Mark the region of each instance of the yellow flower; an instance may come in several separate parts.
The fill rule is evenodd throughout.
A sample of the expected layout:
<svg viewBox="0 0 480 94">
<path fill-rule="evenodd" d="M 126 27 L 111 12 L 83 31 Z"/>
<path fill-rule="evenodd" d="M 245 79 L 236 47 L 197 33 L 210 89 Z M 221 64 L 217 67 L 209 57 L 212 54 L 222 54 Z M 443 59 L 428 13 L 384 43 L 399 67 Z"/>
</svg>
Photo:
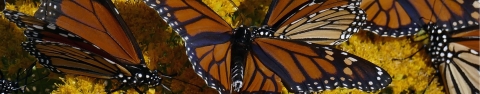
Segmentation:
<svg viewBox="0 0 480 94">
<path fill-rule="evenodd" d="M 104 80 L 97 80 L 93 78 L 82 76 L 80 76 L 66 75 L 65 78 L 61 78 L 61 80 L 65 83 L 63 84 L 56 84 L 56 85 L 58 88 L 51 93 L 54 94 L 106 94 L 105 90 L 104 89 L 105 85 L 103 84 L 104 82 Z"/>
</svg>

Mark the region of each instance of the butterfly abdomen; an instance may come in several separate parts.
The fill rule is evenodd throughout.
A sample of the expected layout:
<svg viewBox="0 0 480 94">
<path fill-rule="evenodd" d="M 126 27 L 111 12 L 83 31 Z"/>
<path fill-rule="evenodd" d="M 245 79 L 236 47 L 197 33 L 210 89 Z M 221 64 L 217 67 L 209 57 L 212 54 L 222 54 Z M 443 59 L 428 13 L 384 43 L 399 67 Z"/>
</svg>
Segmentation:
<svg viewBox="0 0 480 94">
<path fill-rule="evenodd" d="M 232 82 L 232 86 L 234 91 L 239 92 L 243 85 L 244 72 L 245 68 L 247 54 L 249 50 L 251 43 L 251 35 L 250 31 L 246 28 L 242 26 L 238 27 L 240 28 L 235 29 L 232 40 L 232 50 L 231 56 L 232 60 L 231 62 L 232 64 L 231 68 Z"/>
</svg>

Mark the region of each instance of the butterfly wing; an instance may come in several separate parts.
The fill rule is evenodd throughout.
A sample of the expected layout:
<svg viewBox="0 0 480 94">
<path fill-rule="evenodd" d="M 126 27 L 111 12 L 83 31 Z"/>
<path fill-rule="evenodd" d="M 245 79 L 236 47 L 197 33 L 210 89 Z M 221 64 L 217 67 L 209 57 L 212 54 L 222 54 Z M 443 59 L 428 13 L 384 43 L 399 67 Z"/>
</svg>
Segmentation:
<svg viewBox="0 0 480 94">
<path fill-rule="evenodd" d="M 270 5 L 269 11 L 267 14 L 263 24 L 268 26 L 274 28 L 275 30 L 279 28 L 294 22 L 299 19 L 320 11 L 323 10 L 334 7 L 346 5 L 350 5 L 357 6 L 360 4 L 361 0 L 273 0 L 271 4 Z"/>
<path fill-rule="evenodd" d="M 46 41 L 36 40 L 31 41 L 27 41 L 22 43 L 22 47 L 28 52 L 32 55 L 36 57 L 43 66 L 55 72 L 72 74 L 88 76 L 97 78 L 110 79 L 116 76 L 120 71 L 127 75 L 131 76 L 130 72 L 121 66 L 118 65 L 114 62 L 115 60 L 108 59 L 104 57 L 99 55 L 83 49 L 58 42 Z M 101 52 L 100 50 L 95 52 Z"/>
<path fill-rule="evenodd" d="M 230 37 L 232 32 L 232 28 L 214 12 L 208 7 L 198 0 L 172 0 L 168 1 L 164 0 L 148 0 L 150 1 L 145 1 L 147 5 L 156 10 L 163 19 L 165 21 L 184 39 L 188 57 L 192 64 L 194 71 L 202 78 L 206 81 L 207 85 L 217 90 L 222 93 L 230 92 L 231 88 L 230 86 L 231 82 L 230 67 Z"/>
<path fill-rule="evenodd" d="M 446 62 L 442 63 L 440 63 L 439 68 L 438 68 L 442 76 L 443 81 L 446 87 L 445 86 L 446 91 L 452 94 L 472 94 L 479 93 L 480 87 L 479 82 L 480 84 L 480 73 L 479 75 L 480 69 L 479 70 L 480 64 L 480 60 L 478 60 L 480 57 L 479 53 L 478 55 L 478 50 L 474 50 L 469 48 L 466 46 L 460 44 L 454 43 L 450 43 L 452 44 L 448 45 L 455 49 L 451 49 L 450 51 L 454 50 L 454 56 L 452 60 L 450 63 Z"/>
<path fill-rule="evenodd" d="M 440 29 L 436 26 L 430 25 L 430 42 L 429 49 L 426 50 L 430 55 L 432 59 L 431 60 L 435 67 L 439 72 L 444 85 L 445 89 L 448 93 L 457 94 L 472 94 L 480 92 L 480 85 L 475 83 L 480 83 L 480 76 L 479 72 L 480 62 L 479 57 L 480 59 L 479 49 L 480 41 L 478 26 L 474 26 L 472 30 L 461 29 L 460 31 L 452 32 L 448 32 L 444 30 Z"/>
<path fill-rule="evenodd" d="M 35 18 L 16 11 L 5 10 L 4 13 L 7 18 L 8 19 L 16 23 L 18 27 L 24 28 L 28 28 L 24 31 L 25 36 L 28 38 L 33 38 L 29 40 L 35 40 L 39 39 L 52 41 L 59 42 L 78 47 L 83 48 L 89 51 L 95 51 L 96 47 L 88 42 L 84 40 L 77 35 L 71 33 L 62 29 L 58 28 L 58 26 L 54 24 L 50 24 L 41 20 L 39 20 Z M 106 56 L 110 56 L 108 55 L 103 55 Z M 115 58 L 111 58 L 109 59 L 113 59 Z"/>
<path fill-rule="evenodd" d="M 479 1 L 475 0 L 363 0 L 363 3 L 359 6 L 366 11 L 368 20 L 364 26 L 364 29 L 383 36 L 400 37 L 405 36 L 409 36 L 414 34 L 422 28 L 426 24 L 431 21 L 437 23 L 438 26 L 445 29 L 446 31 L 450 31 L 459 29 L 464 28 L 469 26 L 478 25 L 479 19 L 479 9 L 478 5 L 480 5 Z"/>
<path fill-rule="evenodd" d="M 364 59 L 349 53 L 336 49 L 332 46 L 313 44 L 300 41 L 285 40 L 269 38 L 256 38 L 252 48 L 252 54 L 258 58 L 269 69 L 279 76 L 287 89 L 297 92 L 311 92 L 335 89 L 336 87 L 355 88 L 368 92 L 375 91 L 382 89 L 389 85 L 392 80 L 388 73 L 381 68 Z"/>
<path fill-rule="evenodd" d="M 55 24 L 62 29 L 68 31 L 72 34 L 83 39 L 99 48 L 101 48 L 121 61 L 125 64 L 137 65 L 138 64 L 144 63 L 143 56 L 137 43 L 131 32 L 127 26 L 110 0 L 79 0 L 75 1 L 71 0 L 44 0 L 35 14 L 36 18 L 43 20 L 49 23 Z M 43 40 L 43 37 L 34 37 L 32 37 L 36 39 Z M 44 34 L 44 32 L 38 32 L 38 34 Z M 49 32 L 55 34 L 55 32 Z"/>
<path fill-rule="evenodd" d="M 283 39 L 297 40 L 300 41 L 310 42 L 318 44 L 331 45 L 337 45 L 349 39 L 352 34 L 356 33 L 363 24 L 366 19 L 364 12 L 360 8 L 349 6 L 339 6 L 320 11 L 299 19 L 294 22 L 280 28 L 273 33 L 273 36 Z"/>
<path fill-rule="evenodd" d="M 263 64 L 260 60 L 260 57 L 253 55 L 251 54 L 253 53 L 248 53 L 247 55 L 244 74 L 243 83 L 244 81 L 241 91 L 243 91 L 243 93 L 256 93 L 260 92 L 261 93 L 277 93 L 281 92 L 283 85 L 282 86 L 282 81 L 279 76 L 267 68 L 266 66 L 271 66 Z"/>
<path fill-rule="evenodd" d="M 365 20 L 365 15 L 363 11 L 356 7 L 358 7 L 361 1 L 362 0 L 305 0 L 301 1 L 285 0 L 274 0 L 270 6 L 270 9 L 264 21 L 264 24 L 269 26 L 273 32 L 259 32 L 260 36 L 272 36 L 284 39 L 290 39 L 311 42 L 319 44 L 332 45 L 337 45 L 347 40 L 353 34 L 357 32 L 359 27 L 362 26 Z"/>
</svg>

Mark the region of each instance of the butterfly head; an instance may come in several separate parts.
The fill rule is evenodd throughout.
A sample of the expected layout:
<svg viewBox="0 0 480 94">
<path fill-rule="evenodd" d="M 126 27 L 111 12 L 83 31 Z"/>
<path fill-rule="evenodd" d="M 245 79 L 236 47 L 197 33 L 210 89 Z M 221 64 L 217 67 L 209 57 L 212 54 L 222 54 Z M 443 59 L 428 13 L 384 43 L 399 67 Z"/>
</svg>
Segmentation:
<svg viewBox="0 0 480 94">
<path fill-rule="evenodd" d="M 254 31 L 253 30 L 254 34 L 251 35 L 256 35 L 253 37 L 275 37 L 273 34 L 275 33 L 275 29 L 268 26 L 269 25 L 265 25 L 259 28 L 256 28 L 252 27 Z M 281 34 L 281 35 L 277 37 L 283 39 L 285 38 L 284 34 Z"/>
<path fill-rule="evenodd" d="M 162 78 L 160 76 L 158 71 L 156 70 L 152 71 L 150 71 L 150 74 L 152 75 L 146 75 L 146 79 L 148 80 L 146 80 L 148 85 L 150 86 L 148 87 L 152 87 L 157 86 L 161 84 Z M 151 77 L 148 77 L 149 76 Z"/>
<path fill-rule="evenodd" d="M 250 28 L 244 27 L 244 25 L 241 25 L 237 28 L 236 28 L 232 38 L 233 42 L 238 44 L 242 46 L 248 47 L 253 39 L 251 39 L 255 36 L 252 36 L 252 34 Z"/>
</svg>

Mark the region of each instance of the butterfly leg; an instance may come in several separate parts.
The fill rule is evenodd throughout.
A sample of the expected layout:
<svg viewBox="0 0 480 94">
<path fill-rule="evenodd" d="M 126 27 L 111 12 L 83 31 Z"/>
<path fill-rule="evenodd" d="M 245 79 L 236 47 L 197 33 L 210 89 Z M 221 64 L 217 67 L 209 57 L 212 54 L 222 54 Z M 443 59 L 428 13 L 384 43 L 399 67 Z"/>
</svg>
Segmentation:
<svg viewBox="0 0 480 94">
<path fill-rule="evenodd" d="M 140 94 L 146 94 L 146 93 L 141 91 L 138 87 L 134 87 L 135 90 Z"/>
<path fill-rule="evenodd" d="M 107 94 L 111 94 L 111 93 L 119 90 L 125 86 L 125 84 L 121 84 L 120 86 L 114 89 L 109 91 L 110 90 L 106 90 Z"/>
<path fill-rule="evenodd" d="M 397 60 L 404 60 L 409 58 L 410 59 L 416 54 L 421 51 L 423 51 L 421 50 L 425 48 L 423 45 L 421 48 L 414 53 L 404 58 L 393 58 L 392 60 L 396 61 Z"/>
</svg>

